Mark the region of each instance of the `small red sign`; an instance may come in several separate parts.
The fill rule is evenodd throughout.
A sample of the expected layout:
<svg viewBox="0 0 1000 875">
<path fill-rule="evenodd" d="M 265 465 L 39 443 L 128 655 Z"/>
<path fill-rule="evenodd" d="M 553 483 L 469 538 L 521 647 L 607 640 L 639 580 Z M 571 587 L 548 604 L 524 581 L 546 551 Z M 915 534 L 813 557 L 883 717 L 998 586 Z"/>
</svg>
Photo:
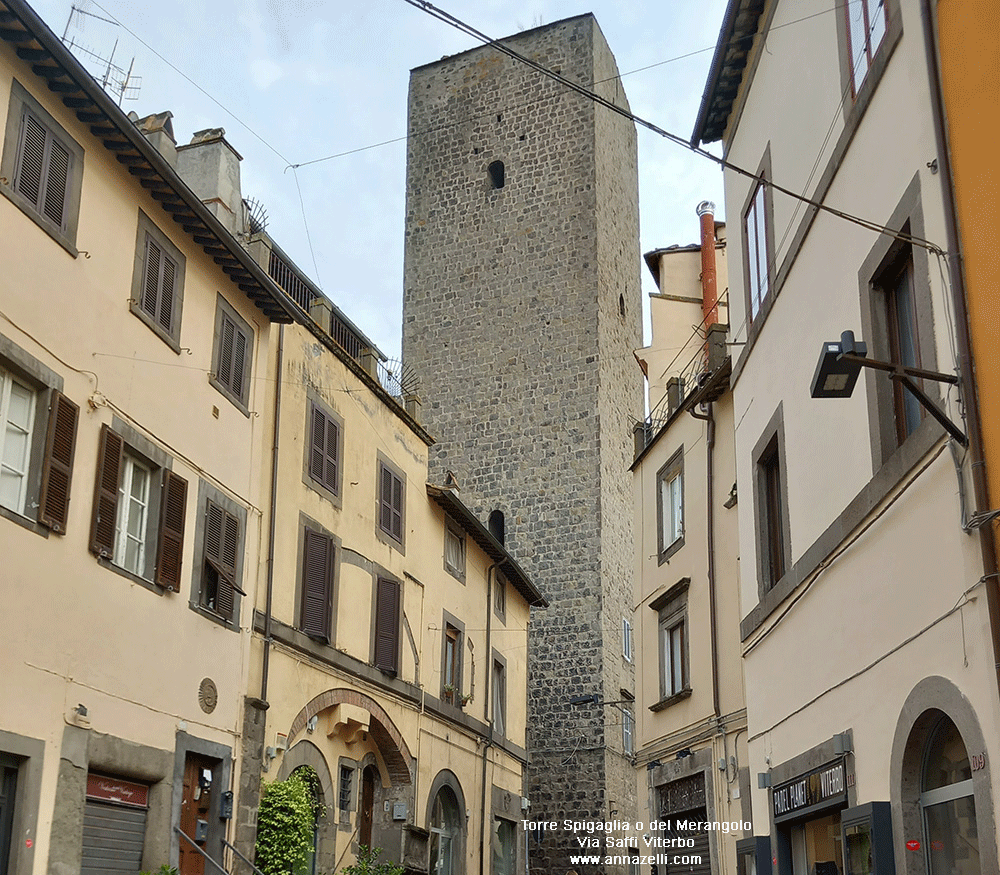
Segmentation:
<svg viewBox="0 0 1000 875">
<path fill-rule="evenodd" d="M 27 848 L 29 848 L 29 849 L 33 847 L 33 840 L 29 838 L 28 838 L 25 843 Z"/>
<path fill-rule="evenodd" d="M 932 840 L 931 845 L 931 849 L 935 851 L 939 851 L 944 850 L 945 846 L 943 841 L 937 840 Z"/>
<path fill-rule="evenodd" d="M 113 802 L 133 807 L 144 808 L 148 807 L 148 786 L 116 778 L 107 777 L 88 773 L 86 796 L 90 799 Z"/>
<path fill-rule="evenodd" d="M 915 851 L 920 849 L 921 845 L 919 841 L 915 840 L 911 840 L 906 842 L 906 846 L 908 850 Z"/>
</svg>

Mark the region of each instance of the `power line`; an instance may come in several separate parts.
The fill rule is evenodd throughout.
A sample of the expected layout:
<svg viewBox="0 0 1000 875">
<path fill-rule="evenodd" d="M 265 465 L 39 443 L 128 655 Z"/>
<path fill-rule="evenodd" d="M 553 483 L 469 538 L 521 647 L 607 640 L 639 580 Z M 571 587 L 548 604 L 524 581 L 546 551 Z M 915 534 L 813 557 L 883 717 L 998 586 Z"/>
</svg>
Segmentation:
<svg viewBox="0 0 1000 875">
<path fill-rule="evenodd" d="M 885 234 L 921 247 L 936 254 L 945 253 L 940 247 L 927 240 L 893 230 L 884 225 L 857 216 L 807 197 L 749 170 L 713 154 L 678 135 L 668 131 L 563 76 L 480 31 L 449 13 L 435 6 L 427 0 L 404 0 L 409 4 L 542 74 L 572 91 L 648 130 L 726 169 L 768 186 L 819 211 L 823 211 L 877 233 Z"/>
</svg>

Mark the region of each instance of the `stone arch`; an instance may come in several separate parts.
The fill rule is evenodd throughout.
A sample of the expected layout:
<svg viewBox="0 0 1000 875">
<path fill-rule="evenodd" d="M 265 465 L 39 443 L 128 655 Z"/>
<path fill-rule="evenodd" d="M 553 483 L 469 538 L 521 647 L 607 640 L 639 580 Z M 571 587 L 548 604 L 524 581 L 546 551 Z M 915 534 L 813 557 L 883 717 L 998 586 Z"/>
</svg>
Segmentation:
<svg viewBox="0 0 1000 875">
<path fill-rule="evenodd" d="M 415 762 L 404 739 L 390 717 L 376 701 L 360 691 L 346 688 L 338 688 L 325 691 L 308 702 L 295 717 L 287 735 L 291 740 L 304 730 L 309 719 L 323 711 L 338 704 L 347 703 L 364 709 L 371 715 L 370 734 L 381 754 L 393 784 L 412 784 L 415 771 Z"/>
<path fill-rule="evenodd" d="M 970 755 L 983 754 L 982 766 L 972 773 L 977 826 L 980 836 L 994 836 L 995 823 L 992 796 L 991 766 L 983 733 L 971 702 L 952 682 L 942 677 L 933 676 L 921 680 L 909 694 L 900 712 L 893 741 L 890 766 L 890 791 L 897 872 L 901 875 L 927 875 L 923 854 L 908 854 L 900 837 L 923 836 L 923 823 L 919 800 L 925 750 L 929 736 L 943 714 L 955 724 Z M 980 845 L 982 871 L 999 871 L 996 843 L 988 840 Z"/>
<path fill-rule="evenodd" d="M 317 823 L 319 840 L 317 848 L 316 866 L 318 870 L 332 869 L 336 862 L 337 801 L 336 790 L 329 767 L 325 757 L 317 745 L 306 738 L 294 743 L 284 754 L 277 775 L 278 780 L 285 780 L 300 766 L 309 766 L 315 771 L 319 779 L 323 805 L 326 814 Z"/>
<path fill-rule="evenodd" d="M 456 865 L 450 875 L 462 875 L 465 871 L 466 842 L 468 837 L 468 824 L 466 800 L 458 777 L 451 770 L 443 769 L 435 776 L 428 793 L 425 814 L 425 828 L 429 834 L 433 829 L 433 814 L 436 799 L 441 791 L 447 789 L 453 794 L 457 804 L 458 812 L 458 832 L 453 838 L 455 845 L 453 856 Z"/>
</svg>

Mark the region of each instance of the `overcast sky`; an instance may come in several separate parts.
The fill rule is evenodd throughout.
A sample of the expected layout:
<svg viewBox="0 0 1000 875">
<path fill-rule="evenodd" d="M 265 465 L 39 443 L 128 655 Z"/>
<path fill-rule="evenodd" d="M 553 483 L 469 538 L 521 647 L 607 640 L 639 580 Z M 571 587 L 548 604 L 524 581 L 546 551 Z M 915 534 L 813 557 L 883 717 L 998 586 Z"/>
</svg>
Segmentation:
<svg viewBox="0 0 1000 875">
<path fill-rule="evenodd" d="M 475 46 L 477 42 L 401 0 L 211 0 L 173 0 L 169 4 L 128 0 L 73 0 L 82 12 L 71 13 L 71 0 L 33 0 L 35 8 L 56 34 L 75 42 L 80 60 L 89 61 L 84 48 L 126 69 L 132 63 L 141 83 L 137 100 L 123 100 L 122 109 L 144 115 L 170 109 L 178 145 L 189 142 L 193 131 L 224 126 L 228 140 L 244 159 L 241 167 L 243 194 L 265 204 L 270 235 L 389 357 L 398 357 L 401 321 L 407 77 L 411 68 Z M 495 38 L 590 11 L 595 14 L 616 59 L 634 113 L 688 139 L 692 132 L 726 0 L 437 0 L 434 4 Z M 715 200 L 722 219 L 722 174 L 714 164 L 639 128 L 641 251 L 698 240 L 697 202 Z M 354 150 L 361 150 L 295 170 L 287 166 Z M 643 293 L 655 290 L 643 265 Z"/>
</svg>

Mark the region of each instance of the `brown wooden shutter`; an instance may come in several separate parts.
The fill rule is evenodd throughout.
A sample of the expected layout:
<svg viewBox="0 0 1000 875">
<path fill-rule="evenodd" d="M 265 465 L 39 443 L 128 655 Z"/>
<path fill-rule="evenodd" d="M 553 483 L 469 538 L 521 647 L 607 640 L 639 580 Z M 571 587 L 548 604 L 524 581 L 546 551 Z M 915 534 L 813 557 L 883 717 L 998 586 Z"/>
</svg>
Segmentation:
<svg viewBox="0 0 1000 875">
<path fill-rule="evenodd" d="M 78 406 L 57 390 L 52 390 L 45 455 L 43 462 L 38 521 L 58 534 L 64 534 L 68 519 L 68 510 L 79 410 Z"/>
<path fill-rule="evenodd" d="M 206 564 L 210 566 L 217 576 L 217 586 L 215 611 L 227 619 L 232 619 L 235 605 L 235 592 L 239 591 L 235 583 L 235 573 L 239 548 L 239 520 L 212 501 L 208 500 L 204 547 Z"/>
<path fill-rule="evenodd" d="M 114 548 L 119 487 L 123 448 L 123 440 L 105 424 L 102 425 L 95 485 L 95 492 L 90 541 L 90 548 L 96 555 L 111 558 L 114 553 Z"/>
<path fill-rule="evenodd" d="M 179 592 L 182 561 L 187 489 L 187 481 L 170 471 L 165 471 L 162 489 L 157 557 L 154 582 L 170 591 Z"/>
<path fill-rule="evenodd" d="M 381 466 L 380 471 L 380 477 L 381 481 L 380 490 L 380 527 L 389 534 L 392 530 L 392 507 L 391 503 L 392 487 L 392 474 L 385 466 Z"/>
<path fill-rule="evenodd" d="M 397 540 L 402 541 L 403 537 L 402 519 L 403 511 L 403 485 L 402 480 L 394 475 L 392 475 L 392 495 L 391 499 L 392 511 L 392 522 L 391 533 Z"/>
<path fill-rule="evenodd" d="M 146 239 L 146 245 L 143 282 L 141 305 L 143 310 L 152 317 L 157 317 L 157 304 L 159 296 L 158 286 L 162 253 L 160 248 L 154 240 L 147 234 Z"/>
<path fill-rule="evenodd" d="M 397 674 L 399 627 L 399 613 L 400 589 L 397 581 L 378 577 L 376 599 L 375 666 L 384 672 L 392 674 Z"/>
<path fill-rule="evenodd" d="M 175 262 L 164 254 L 162 260 L 161 280 L 159 291 L 159 306 L 157 317 L 160 325 L 169 333 L 172 325 L 172 316 L 173 298 L 177 269 Z"/>
<path fill-rule="evenodd" d="M 307 635 L 329 642 L 332 601 L 332 589 L 335 547 L 331 538 L 321 533 L 306 528 L 304 542 L 301 614 L 301 628 Z"/>
<path fill-rule="evenodd" d="M 232 389 L 233 360 L 235 324 L 227 315 L 223 313 L 222 318 L 219 360 L 217 377 L 222 384 Z"/>
<path fill-rule="evenodd" d="M 313 405 L 312 412 L 311 445 L 310 450 L 310 475 L 333 492 L 338 492 L 338 449 L 339 429 L 336 423 Z"/>
<path fill-rule="evenodd" d="M 65 227 L 65 207 L 69 178 L 71 157 L 69 152 L 56 140 L 50 136 L 49 142 L 47 174 L 44 201 L 42 205 L 43 213 L 57 226 L 61 229 Z"/>
</svg>

